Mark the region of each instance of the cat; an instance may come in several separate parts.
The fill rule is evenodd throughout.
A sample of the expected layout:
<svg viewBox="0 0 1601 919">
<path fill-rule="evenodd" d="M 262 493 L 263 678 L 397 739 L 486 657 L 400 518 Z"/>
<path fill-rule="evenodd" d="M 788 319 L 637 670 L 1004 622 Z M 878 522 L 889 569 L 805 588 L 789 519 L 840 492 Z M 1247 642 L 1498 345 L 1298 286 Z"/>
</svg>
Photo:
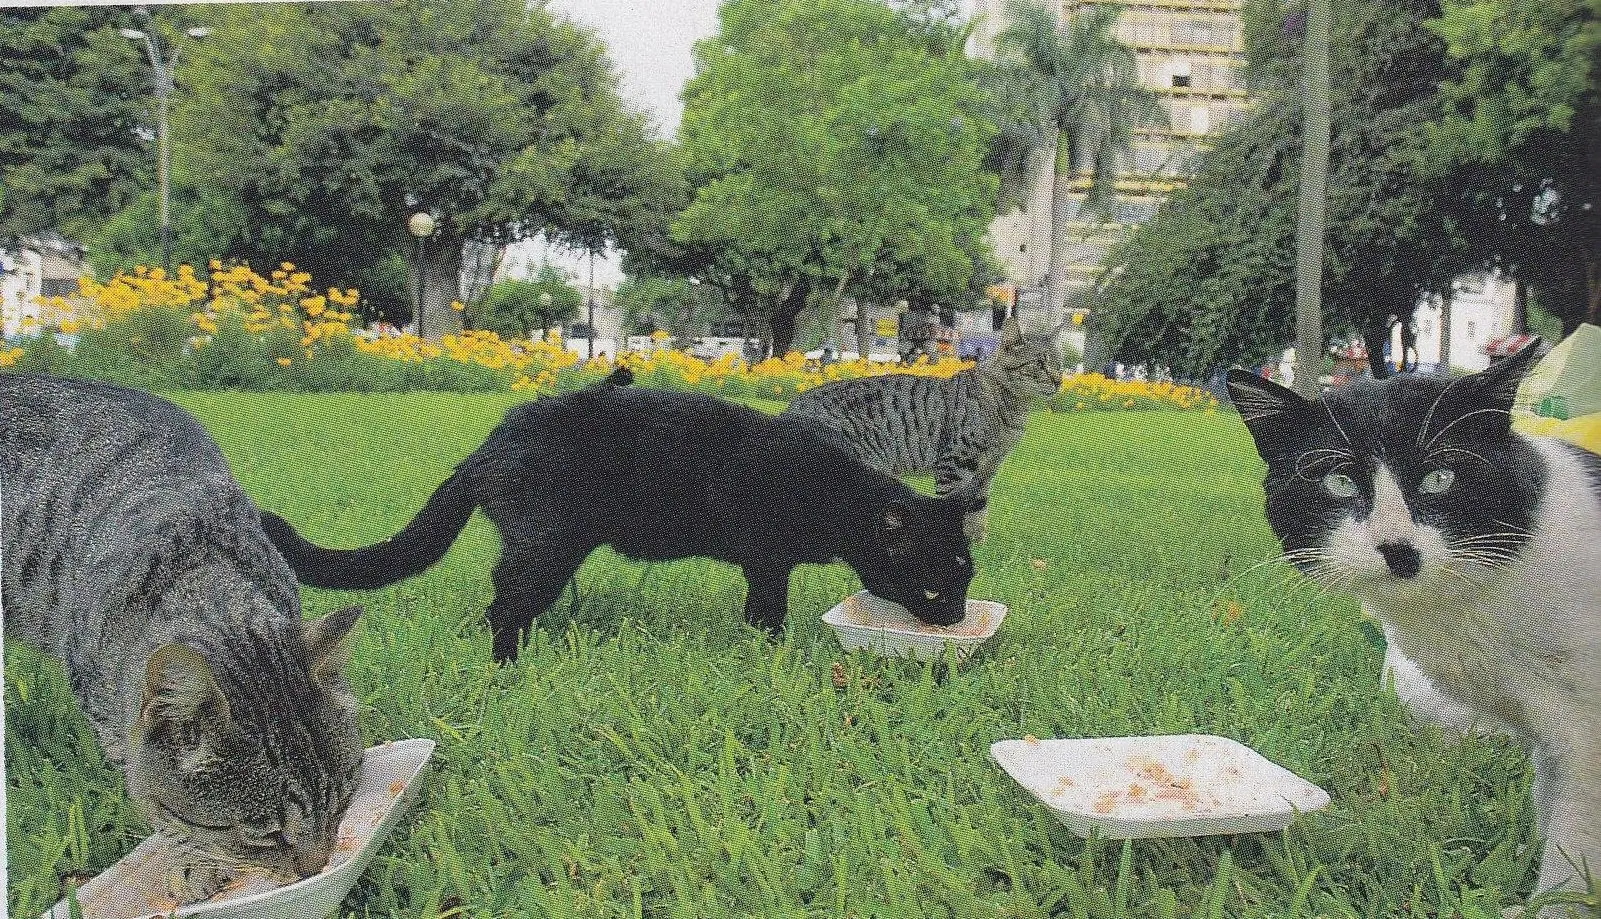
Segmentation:
<svg viewBox="0 0 1601 919">
<path fill-rule="evenodd" d="M 932 474 L 939 497 L 959 492 L 971 493 L 974 507 L 963 524 L 970 542 L 981 543 L 987 534 L 987 500 L 994 475 L 1022 437 L 1031 398 L 1054 395 L 1062 383 L 1061 356 L 1051 336 L 1023 336 L 1014 317 L 1004 322 L 999 349 L 990 359 L 947 379 L 893 374 L 833 382 L 802 393 L 785 409 L 785 414 L 812 419 L 829 428 L 861 460 L 891 475 Z"/>
<path fill-rule="evenodd" d="M 1579 865 L 1601 880 L 1601 458 L 1561 441 L 1526 436 L 1511 429 L 1510 412 L 1517 387 L 1535 358 L 1537 343 L 1476 375 L 1451 380 L 1410 374 L 1354 384 L 1311 401 L 1243 370 L 1230 371 L 1228 389 L 1267 467 L 1266 515 L 1290 561 L 1313 579 L 1357 595 L 1368 613 L 1379 619 L 1389 642 L 1383 675 L 1415 714 L 1459 730 L 1486 727 L 1510 733 L 1531 751 L 1535 774 L 1534 804 L 1545 847 L 1537 891 L 1584 887 Z"/>
<path fill-rule="evenodd" d="M 368 589 L 402 580 L 437 562 L 479 506 L 499 530 L 503 549 L 492 576 L 496 594 L 486 613 L 497 663 L 515 658 L 526 631 L 591 552 L 604 544 L 635 560 L 656 561 L 701 556 L 739 565 L 748 583 L 745 619 L 774 633 L 784 625 L 790 572 L 797 564 L 845 560 L 871 592 L 905 606 L 922 621 L 946 626 L 962 619 L 973 565 L 961 528 L 963 498 L 932 499 L 857 461 L 806 423 L 703 395 L 630 387 L 626 369 L 606 382 L 563 396 L 544 398 L 513 408 L 479 448 L 460 463 L 413 520 L 392 539 L 357 550 L 327 550 L 307 542 L 283 519 L 264 511 L 264 527 L 304 583 L 329 588 Z"/>
<path fill-rule="evenodd" d="M 148 394 L 112 385 L 17 373 L 0 374 L 0 577 L 6 635 L 62 660 L 72 690 L 109 763 L 123 769 L 129 796 L 191 865 L 168 893 L 185 903 L 208 897 L 236 868 L 255 866 L 286 882 L 321 871 L 335 845 L 338 823 L 354 791 L 363 752 L 354 699 L 341 675 L 345 640 L 361 609 L 352 606 L 311 623 L 302 621 L 296 581 L 260 527 L 257 509 L 234 479 L 219 449 L 197 421 L 177 406 Z"/>
</svg>

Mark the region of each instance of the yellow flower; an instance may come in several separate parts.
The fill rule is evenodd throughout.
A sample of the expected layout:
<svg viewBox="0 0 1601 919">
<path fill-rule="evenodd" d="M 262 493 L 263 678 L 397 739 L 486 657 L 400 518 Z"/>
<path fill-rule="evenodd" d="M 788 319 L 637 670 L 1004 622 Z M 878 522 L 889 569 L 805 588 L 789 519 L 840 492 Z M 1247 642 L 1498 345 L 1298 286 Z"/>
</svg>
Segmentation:
<svg viewBox="0 0 1601 919">
<path fill-rule="evenodd" d="M 76 319 L 70 318 L 64 318 L 59 325 L 60 331 L 67 334 L 74 334 L 79 331 L 80 325 Z"/>
<path fill-rule="evenodd" d="M 451 309 L 458 312 L 464 311 L 466 305 L 461 302 L 456 300 L 453 300 L 450 305 Z"/>
<path fill-rule="evenodd" d="M 208 261 L 208 269 L 214 272 L 221 271 L 223 267 L 222 263 L 219 259 L 213 258 Z"/>
<path fill-rule="evenodd" d="M 287 367 L 291 365 L 292 361 L 290 358 L 282 357 L 276 359 L 280 367 Z"/>
</svg>

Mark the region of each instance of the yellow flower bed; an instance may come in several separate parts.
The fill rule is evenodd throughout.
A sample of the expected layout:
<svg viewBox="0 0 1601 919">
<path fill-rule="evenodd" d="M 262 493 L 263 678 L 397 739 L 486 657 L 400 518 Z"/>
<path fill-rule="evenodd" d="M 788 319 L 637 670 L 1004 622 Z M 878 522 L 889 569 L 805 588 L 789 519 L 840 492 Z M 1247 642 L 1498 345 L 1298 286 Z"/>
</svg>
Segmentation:
<svg viewBox="0 0 1601 919">
<path fill-rule="evenodd" d="M 462 377 L 448 373 L 451 366 L 476 368 L 473 384 L 537 393 L 571 391 L 609 372 L 615 363 L 607 355 L 588 361 L 566 348 L 557 334 L 543 340 L 506 340 L 492 332 L 469 330 L 430 342 L 409 334 L 378 335 L 353 326 L 361 292 L 348 288 L 314 289 L 310 274 L 285 261 L 264 276 L 245 265 L 226 265 L 214 258 L 203 276 L 191 265 L 181 265 L 171 277 L 160 268 L 139 267 L 105 281 L 80 279 L 80 298 L 41 300 L 44 325 L 70 334 L 83 329 L 106 330 L 144 310 L 163 310 L 185 316 L 195 331 L 189 346 L 203 351 L 226 325 L 267 344 L 271 353 L 263 358 L 263 388 L 319 388 L 340 385 L 315 375 L 320 362 L 355 354 L 417 368 L 407 379 L 419 386 L 450 386 Z M 681 351 L 663 349 L 619 355 L 615 362 L 627 365 L 643 385 L 783 401 L 828 382 L 895 373 L 947 378 L 973 365 L 966 360 L 921 358 L 909 365 L 871 363 L 862 359 L 822 366 L 795 351 L 750 365 L 732 354 L 708 362 Z M 1069 377 L 1050 405 L 1060 411 L 1115 408 L 1212 408 L 1217 403 L 1203 391 L 1171 384 L 1111 381 L 1096 375 Z M 0 352 L 0 367 L 16 364 L 22 352 Z"/>
<path fill-rule="evenodd" d="M 1217 410 L 1218 400 L 1206 390 L 1186 385 L 1156 381 L 1116 380 L 1097 374 L 1080 374 L 1064 378 L 1061 392 L 1050 400 L 1053 409 L 1066 412 L 1113 409 L 1152 409 Z"/>
</svg>

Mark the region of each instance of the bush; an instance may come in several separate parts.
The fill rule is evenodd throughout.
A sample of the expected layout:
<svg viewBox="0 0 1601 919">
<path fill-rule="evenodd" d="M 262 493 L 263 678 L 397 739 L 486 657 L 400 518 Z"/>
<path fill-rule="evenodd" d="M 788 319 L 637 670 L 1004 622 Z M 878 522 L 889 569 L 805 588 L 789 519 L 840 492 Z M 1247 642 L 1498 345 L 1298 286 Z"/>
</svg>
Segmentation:
<svg viewBox="0 0 1601 919">
<path fill-rule="evenodd" d="M 0 366 L 101 379 L 149 389 L 198 388 L 315 391 L 518 391 L 536 394 L 570 392 L 603 378 L 615 365 L 605 357 L 585 363 L 556 336 L 534 342 L 479 329 L 431 342 L 410 335 L 374 336 L 348 326 L 360 292 L 331 288 L 320 294 L 311 289 L 310 276 L 286 262 L 263 277 L 246 266 L 225 267 L 215 260 L 205 281 L 187 264 L 170 279 L 159 269 L 139 269 L 104 282 L 81 280 L 82 302 L 53 298 L 46 332 L 0 353 Z M 738 398 L 783 401 L 831 381 L 896 372 L 947 378 L 971 364 L 953 360 L 896 365 L 844 362 L 821 368 L 794 352 L 749 366 L 732 354 L 708 363 L 678 350 L 619 357 L 634 371 L 638 384 Z M 1204 391 L 1174 384 L 1114 381 L 1095 375 L 1070 376 L 1047 404 L 1056 411 L 1159 408 L 1211 409 L 1217 402 Z M 560 281 L 558 275 L 524 283 L 539 292 Z M 69 348 L 49 332 L 53 325 L 70 341 L 80 331 Z M 517 289 L 503 284 L 491 289 L 510 299 Z M 570 289 L 564 304 L 575 305 L 578 293 Z M 508 306 L 502 317 L 518 315 Z"/>
</svg>

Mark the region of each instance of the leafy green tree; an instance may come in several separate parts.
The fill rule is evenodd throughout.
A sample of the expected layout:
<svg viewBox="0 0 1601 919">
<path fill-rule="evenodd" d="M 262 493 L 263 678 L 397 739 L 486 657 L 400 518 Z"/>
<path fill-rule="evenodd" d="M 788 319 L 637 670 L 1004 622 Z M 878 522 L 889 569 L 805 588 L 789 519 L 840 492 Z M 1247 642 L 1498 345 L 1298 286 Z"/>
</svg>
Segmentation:
<svg viewBox="0 0 1601 919">
<path fill-rule="evenodd" d="M 982 168 L 992 128 L 978 113 L 983 98 L 958 50 L 937 51 L 894 10 L 868 0 L 731 0 L 721 8 L 721 31 L 697 47 L 698 75 L 686 88 L 681 134 L 693 196 L 673 222 L 671 243 L 655 258 L 722 290 L 732 309 L 758 319 L 771 330 L 775 352 L 791 347 L 800 313 L 814 300 L 826 309 L 868 278 L 917 266 L 921 284 L 956 295 L 970 284 L 977 242 L 992 213 L 996 179 Z"/>
<path fill-rule="evenodd" d="M 545 332 L 577 317 L 583 304 L 583 296 L 559 270 L 545 265 L 534 279 L 509 279 L 492 284 L 482 298 L 467 307 L 467 319 L 472 327 L 493 332 L 504 337 L 525 338 L 534 328 Z"/>
<path fill-rule="evenodd" d="M 1570 330 L 1580 321 L 1601 322 L 1601 85 L 1601 0 L 1446 0 L 1429 27 L 1443 38 L 1461 73 L 1441 83 L 1444 110 L 1427 124 L 1431 168 L 1454 179 L 1459 189 L 1451 203 L 1476 251 L 1534 288 L 1535 297 Z"/>
<path fill-rule="evenodd" d="M 626 278 L 615 290 L 614 304 L 623 314 L 626 326 L 637 335 L 662 330 L 680 336 L 707 333 L 713 323 L 728 321 L 729 311 L 719 292 L 707 285 L 686 278 L 651 274 L 638 274 Z"/>
<path fill-rule="evenodd" d="M 1298 50 L 1291 41 L 1256 57 L 1251 76 L 1262 98 L 1243 124 L 1220 135 L 1187 189 L 1172 195 L 1154 220 L 1139 228 L 1108 260 L 1120 272 L 1109 285 L 1099 318 L 1115 353 L 1127 360 L 1154 360 L 1195 374 L 1237 361 L 1255 363 L 1270 356 L 1293 340 L 1296 266 L 1294 242 L 1302 114 L 1295 107 L 1279 103 L 1294 94 Z M 1396 323 L 1407 319 L 1423 293 L 1443 290 L 1453 275 L 1476 264 L 1450 209 L 1441 205 L 1448 187 L 1425 169 L 1429 141 L 1416 128 L 1441 111 L 1434 81 L 1449 68 L 1442 41 L 1420 25 L 1433 12 L 1428 0 L 1370 0 L 1344 8 L 1333 32 L 1331 111 L 1333 122 L 1323 289 L 1326 326 L 1362 335 L 1376 360 Z"/>
<path fill-rule="evenodd" d="M 0 239 L 50 230 L 91 243 L 102 223 L 153 184 L 154 156 L 151 146 L 135 132 L 145 121 L 152 74 L 140 48 L 118 34 L 118 28 L 136 25 L 128 11 L 103 6 L 0 10 L 0 188 Z"/>
<path fill-rule="evenodd" d="M 437 219 L 437 233 L 423 246 L 424 320 L 430 335 L 446 331 L 460 321 L 448 303 L 456 298 L 464 242 L 500 243 L 542 232 L 595 248 L 618 236 L 640 208 L 651 207 L 642 185 L 661 177 L 662 144 L 651 137 L 648 120 L 622 105 L 614 73 L 598 38 L 538 5 L 508 0 L 406 0 L 394 3 L 227 6 L 207 11 L 215 34 L 194 55 L 184 77 L 191 87 L 177 109 L 175 168 L 225 209 L 238 214 L 226 243 L 227 254 L 261 260 L 289 258 L 322 278 L 338 280 L 363 271 L 376 257 L 413 252 L 405 221 L 414 210 L 429 210 Z"/>
<path fill-rule="evenodd" d="M 1073 14 L 1062 24 L 1049 8 L 1030 2 L 1014 2 L 1009 9 L 1009 22 L 994 39 L 1003 65 L 991 87 L 1007 117 L 1002 117 L 1001 147 L 992 156 L 1013 189 L 1028 181 L 1028 163 L 1041 154 L 1048 156 L 1053 164 L 1051 256 L 1045 282 L 1046 304 L 1054 309 L 1063 302 L 1072 240 L 1066 225 L 1075 216 L 1066 204 L 1080 176 L 1089 178 L 1085 209 L 1103 209 L 1112 198 L 1115 173 L 1132 145 L 1134 129 L 1155 120 L 1161 111 L 1154 94 L 1139 83 L 1135 54 L 1114 36 L 1120 6 L 1091 6 Z"/>
</svg>

